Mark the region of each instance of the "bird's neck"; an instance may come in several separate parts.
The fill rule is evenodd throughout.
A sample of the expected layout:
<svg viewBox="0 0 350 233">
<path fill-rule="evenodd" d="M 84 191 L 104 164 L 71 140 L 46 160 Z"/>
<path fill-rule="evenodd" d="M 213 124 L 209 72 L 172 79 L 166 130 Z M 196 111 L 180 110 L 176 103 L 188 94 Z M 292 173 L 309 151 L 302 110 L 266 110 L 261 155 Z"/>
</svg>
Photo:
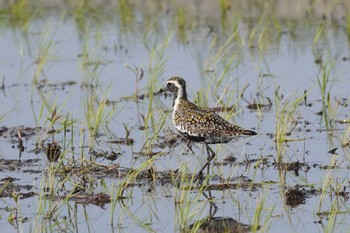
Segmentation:
<svg viewBox="0 0 350 233">
<path fill-rule="evenodd" d="M 174 96 L 173 101 L 173 107 L 175 107 L 180 100 L 187 100 L 187 96 L 186 89 L 182 88 L 179 88 L 177 92 Z"/>
</svg>

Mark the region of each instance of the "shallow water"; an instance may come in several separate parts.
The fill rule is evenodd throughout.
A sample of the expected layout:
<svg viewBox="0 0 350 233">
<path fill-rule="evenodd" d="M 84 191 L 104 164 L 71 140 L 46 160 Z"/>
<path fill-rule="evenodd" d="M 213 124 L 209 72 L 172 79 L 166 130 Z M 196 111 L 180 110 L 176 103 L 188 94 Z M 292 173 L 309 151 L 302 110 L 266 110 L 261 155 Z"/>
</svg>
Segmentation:
<svg viewBox="0 0 350 233">
<path fill-rule="evenodd" d="M 13 183 L 17 185 L 33 185 L 29 190 L 22 188 L 14 193 L 34 192 L 34 196 L 16 201 L 9 195 L 2 195 L 0 207 L 1 232 L 10 232 L 18 229 L 23 232 L 66 231 L 170 232 L 189 231 L 190 225 L 211 215 L 213 206 L 218 208 L 213 217 L 232 218 L 244 224 L 260 225 L 260 232 L 347 232 L 349 227 L 348 206 L 348 177 L 349 173 L 348 124 L 338 123 L 348 119 L 350 55 L 347 4 L 329 2 L 329 7 L 316 3 L 303 9 L 299 3 L 294 5 L 279 1 L 268 11 L 257 12 L 256 2 L 242 4 L 233 0 L 225 11 L 210 1 L 186 6 L 183 2 L 161 5 L 154 2 L 140 4 L 132 2 L 123 6 L 123 1 L 108 7 L 79 6 L 51 1 L 52 6 L 45 11 L 28 9 L 33 16 L 25 22 L 15 18 L 8 5 L 2 5 L 2 23 L 0 30 L 1 76 L 5 77 L 1 95 L 0 126 L 9 128 L 0 134 L 1 177 L 18 178 Z M 206 155 L 202 145 L 194 144 L 187 148 L 186 142 L 169 143 L 165 140 L 177 135 L 171 123 L 172 96 L 160 94 L 136 100 L 132 98 L 138 88 L 138 95 L 156 92 L 165 85 L 166 79 L 177 74 L 186 79 L 190 99 L 204 107 L 235 106 L 235 111 L 218 113 L 232 122 L 257 131 L 259 136 L 213 147 L 218 152 L 210 183 L 220 186 L 210 191 L 189 190 L 177 187 L 176 178 L 168 178 L 169 169 L 192 174 L 204 164 Z M 148 177 L 148 166 L 135 182 L 125 190 L 126 199 L 114 202 L 117 188 L 130 174 L 120 175 L 103 170 L 117 164 L 126 171 L 144 166 L 149 160 L 146 151 L 156 155 L 151 163 L 157 177 L 155 181 Z M 40 144 L 56 140 L 64 150 L 63 166 L 56 163 L 50 165 Z M 282 113 L 289 113 L 287 142 L 276 143 L 276 129 Z M 110 103 L 102 111 L 104 115 L 95 137 L 89 140 L 90 124 L 94 124 L 101 101 L 107 99 Z M 85 198 L 102 192 L 108 194 L 113 202 L 99 206 Z M 331 67 L 324 100 L 317 80 L 323 76 L 322 67 Z M 52 126 L 58 131 L 53 137 L 47 130 L 53 128 L 48 120 L 52 115 L 52 106 L 56 106 L 58 115 L 63 115 Z M 286 193 L 287 188 L 294 188 L 304 195 L 290 204 Z M 127 136 L 135 141 L 132 145 L 124 145 L 110 142 Z M 129 67 L 143 68 L 143 78 L 138 82 Z M 273 106 L 253 110 L 246 108 L 251 103 L 269 104 L 269 98 Z M 54 166 L 79 169 L 75 172 L 52 172 Z M 18 130 L 23 136 L 23 149 L 19 164 Z M 63 134 L 64 118 L 74 122 Z M 17 210 L 21 210 L 17 222 L 8 220 Z M 104 169 L 85 172 L 95 164 Z M 236 158 L 235 162 L 224 162 L 229 154 Z M 279 155 L 287 168 L 276 165 Z M 299 161 L 302 165 L 291 169 L 291 163 Z M 182 180 L 182 188 L 194 185 Z M 262 1 L 263 9 L 269 9 L 269 3 Z M 115 159 L 106 159 L 114 153 L 119 156 Z M 225 183 L 239 185 L 222 188 Z M 294 102 L 301 97 L 300 104 L 288 105 Z M 328 152 L 337 147 L 335 155 Z M 7 187 L 6 181 L 1 181 L 2 187 Z M 288 7 L 296 14 L 288 14 Z M 90 4 L 101 6 L 98 1 Z M 145 147 L 150 141 L 152 148 Z M 53 210 L 53 217 L 47 217 Z M 26 218 L 21 224 L 21 217 Z"/>
</svg>

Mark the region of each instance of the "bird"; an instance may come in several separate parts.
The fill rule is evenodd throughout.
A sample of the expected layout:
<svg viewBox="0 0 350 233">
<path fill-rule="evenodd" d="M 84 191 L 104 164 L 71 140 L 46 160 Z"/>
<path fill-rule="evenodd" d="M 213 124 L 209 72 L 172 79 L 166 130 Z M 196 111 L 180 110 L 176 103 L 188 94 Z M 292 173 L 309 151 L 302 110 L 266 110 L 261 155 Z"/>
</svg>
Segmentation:
<svg viewBox="0 0 350 233">
<path fill-rule="evenodd" d="M 216 155 L 209 145 L 210 144 L 220 144 L 229 142 L 240 137 L 245 137 L 257 135 L 255 131 L 235 125 L 227 121 L 214 112 L 201 108 L 188 100 L 186 89 L 186 81 L 182 78 L 178 76 L 175 76 L 168 79 L 166 86 L 162 90 L 173 93 L 173 103 L 172 122 L 177 131 L 185 138 L 193 142 L 203 143 L 205 145 L 207 153 L 207 160 L 205 164 L 198 173 L 198 176 L 202 181 L 203 177 L 203 172 L 206 167 L 209 174 L 210 162 L 214 159 Z"/>
</svg>

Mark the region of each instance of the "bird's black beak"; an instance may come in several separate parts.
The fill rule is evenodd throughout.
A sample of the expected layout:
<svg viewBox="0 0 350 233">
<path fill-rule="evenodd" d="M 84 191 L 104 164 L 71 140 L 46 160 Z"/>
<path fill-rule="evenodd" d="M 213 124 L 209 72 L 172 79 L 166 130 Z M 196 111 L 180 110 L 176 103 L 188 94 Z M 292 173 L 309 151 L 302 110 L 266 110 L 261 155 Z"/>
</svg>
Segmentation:
<svg viewBox="0 0 350 233">
<path fill-rule="evenodd" d="M 169 91 L 167 87 L 162 87 L 164 88 L 160 88 L 158 92 L 159 94 L 164 92 Z"/>
<path fill-rule="evenodd" d="M 170 90 L 166 87 L 163 88 L 161 88 L 158 92 L 158 93 L 162 93 Z"/>
</svg>

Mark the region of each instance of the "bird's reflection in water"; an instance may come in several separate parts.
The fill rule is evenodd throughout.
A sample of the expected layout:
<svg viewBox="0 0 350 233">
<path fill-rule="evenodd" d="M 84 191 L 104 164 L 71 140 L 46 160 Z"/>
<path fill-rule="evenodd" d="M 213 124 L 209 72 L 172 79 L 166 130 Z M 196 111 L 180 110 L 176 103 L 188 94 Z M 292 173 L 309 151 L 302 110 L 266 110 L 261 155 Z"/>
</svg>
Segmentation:
<svg viewBox="0 0 350 233">
<path fill-rule="evenodd" d="M 215 216 L 218 210 L 218 208 L 214 201 L 210 190 L 207 195 L 203 190 L 203 195 L 209 200 L 210 204 L 209 213 L 207 217 L 195 222 L 188 227 L 192 230 L 196 229 L 196 232 L 209 233 L 220 233 L 224 232 L 231 233 L 244 233 L 253 231 L 253 226 L 247 224 L 241 223 L 230 217 L 223 217 Z M 259 230 L 259 226 L 254 230 Z"/>
</svg>

